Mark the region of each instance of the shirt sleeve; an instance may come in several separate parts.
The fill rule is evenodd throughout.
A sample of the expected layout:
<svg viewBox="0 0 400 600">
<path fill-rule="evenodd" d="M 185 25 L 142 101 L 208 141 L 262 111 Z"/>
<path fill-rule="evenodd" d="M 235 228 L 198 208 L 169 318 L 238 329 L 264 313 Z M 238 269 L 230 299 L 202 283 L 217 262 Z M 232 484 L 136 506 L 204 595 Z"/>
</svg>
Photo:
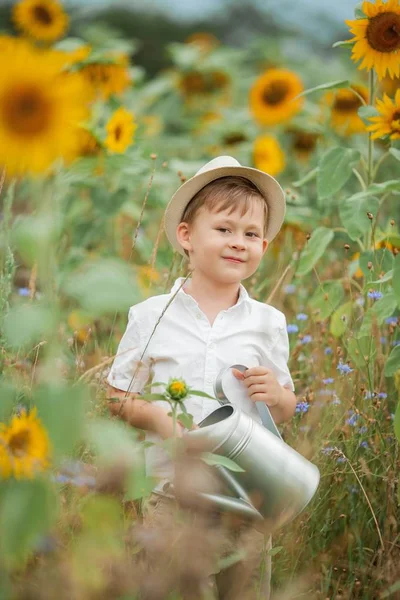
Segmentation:
<svg viewBox="0 0 400 600">
<path fill-rule="evenodd" d="M 131 307 L 128 314 L 128 323 L 123 336 L 120 341 L 115 358 L 107 379 L 109 384 L 118 389 L 131 392 L 141 392 L 149 379 L 150 373 L 149 361 L 144 358 L 141 359 L 143 350 L 141 340 L 142 339 L 139 322 L 133 307 Z"/>
<path fill-rule="evenodd" d="M 289 353 L 289 340 L 287 330 L 286 318 L 282 313 L 282 319 L 273 346 L 268 349 L 264 354 L 263 361 L 266 367 L 270 368 L 275 372 L 278 382 L 283 386 L 290 386 L 290 388 L 294 393 L 295 389 L 294 384 L 288 367 Z"/>
</svg>

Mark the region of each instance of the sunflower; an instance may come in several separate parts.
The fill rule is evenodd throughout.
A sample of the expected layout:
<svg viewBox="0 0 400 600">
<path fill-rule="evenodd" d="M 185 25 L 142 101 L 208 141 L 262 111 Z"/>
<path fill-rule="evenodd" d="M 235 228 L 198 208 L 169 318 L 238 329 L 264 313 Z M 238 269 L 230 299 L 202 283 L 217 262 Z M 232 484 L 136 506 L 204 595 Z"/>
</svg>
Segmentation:
<svg viewBox="0 0 400 600">
<path fill-rule="evenodd" d="M 88 109 L 86 105 L 87 91 L 86 86 L 79 74 L 61 72 L 59 57 L 51 51 L 38 51 L 22 43 L 2 52 L 2 61 L 8 67 L 0 70 L 0 164 L 6 167 L 7 176 L 22 175 L 26 173 L 44 173 L 58 157 L 70 160 L 76 155 L 77 145 L 77 124 L 88 117 Z"/>
<path fill-rule="evenodd" d="M 78 155 L 86 157 L 98 156 L 102 149 L 102 145 L 100 141 L 87 129 L 83 127 L 79 127 L 77 132 L 78 134 Z"/>
<path fill-rule="evenodd" d="M 285 168 L 285 156 L 276 138 L 270 135 L 259 136 L 255 141 L 253 153 L 255 167 L 273 176 L 278 174 Z"/>
<path fill-rule="evenodd" d="M 89 331 L 90 327 L 93 327 L 92 318 L 88 314 L 81 310 L 75 310 L 70 313 L 68 317 L 68 323 L 69 327 L 73 330 L 75 336 L 78 341 L 83 344 L 89 339 L 90 333 Z"/>
<path fill-rule="evenodd" d="M 376 0 L 375 4 L 365 1 L 362 5 L 362 10 L 366 18 L 345 21 L 355 37 L 348 41 L 355 42 L 352 51 L 352 60 L 356 62 L 362 59 L 359 69 L 376 70 L 379 79 L 382 79 L 387 71 L 391 77 L 399 76 L 400 68 L 400 5 L 398 0 L 387 0 L 387 2 Z"/>
<path fill-rule="evenodd" d="M 230 80 L 228 75 L 222 71 L 216 71 L 202 72 L 194 70 L 182 74 L 179 83 L 179 87 L 184 96 L 193 96 L 201 94 L 206 95 L 211 94 L 225 90 L 228 87 Z"/>
<path fill-rule="evenodd" d="M 292 135 L 291 146 L 298 159 L 303 160 L 308 160 L 313 151 L 315 150 L 317 142 L 321 134 L 315 132 L 302 130 L 296 127 L 294 127 L 287 130 L 288 133 Z"/>
<path fill-rule="evenodd" d="M 108 122 L 106 127 L 107 131 L 107 137 L 105 141 L 105 146 L 111 151 L 117 153 L 123 153 L 132 142 L 134 132 L 137 127 L 133 120 L 133 115 L 123 107 L 116 110 Z"/>
<path fill-rule="evenodd" d="M 262 125 L 272 125 L 287 121 L 300 110 L 303 102 L 303 98 L 293 99 L 304 90 L 303 85 L 299 77 L 295 73 L 288 70 L 280 69 L 269 69 L 255 81 L 250 91 L 250 108 L 256 120 Z"/>
<path fill-rule="evenodd" d="M 394 97 L 397 90 L 400 89 L 400 77 L 394 77 L 393 79 L 388 76 L 385 76 L 380 82 L 381 94 L 385 93 L 389 96 Z"/>
<path fill-rule="evenodd" d="M 350 136 L 357 133 L 364 132 L 366 129 L 365 125 L 357 113 L 362 104 L 360 96 L 368 103 L 368 91 L 365 86 L 354 84 L 351 89 L 345 88 L 340 89 L 335 92 L 327 92 L 322 99 L 323 103 L 330 107 L 331 111 L 330 120 L 332 128 L 338 133 L 345 136 Z M 350 90 L 353 89 L 359 96 Z"/>
<path fill-rule="evenodd" d="M 19 415 L 14 415 L 8 428 L 4 423 L 0 424 L 0 474 L 5 478 L 12 476 L 18 478 L 32 478 L 36 472 L 44 470 L 49 466 L 50 444 L 47 433 L 40 420 L 36 415 L 36 407 L 27 415 L 25 409 L 22 409 Z"/>
<path fill-rule="evenodd" d="M 184 380 L 180 379 L 171 378 L 166 389 L 167 392 L 173 400 L 180 401 L 185 398 L 188 394 L 188 389 L 186 384 Z"/>
<path fill-rule="evenodd" d="M 374 248 L 377 249 L 386 249 L 396 256 L 396 255 L 400 249 L 392 245 L 389 241 L 383 240 L 375 243 Z M 364 273 L 359 266 L 358 267 L 354 274 L 355 278 L 359 279 L 364 277 Z M 356 252 L 351 258 L 352 262 L 358 261 L 360 256 L 360 252 Z"/>
<path fill-rule="evenodd" d="M 108 54 L 109 62 L 95 63 L 91 63 L 86 65 L 82 68 L 81 72 L 93 89 L 94 93 L 100 97 L 106 100 L 113 95 L 118 95 L 124 92 L 131 83 L 128 67 L 129 67 L 129 60 L 126 54 Z"/>
<path fill-rule="evenodd" d="M 184 43 L 191 44 L 198 46 L 200 50 L 204 53 L 208 53 L 219 45 L 219 40 L 212 34 L 205 32 L 195 32 L 188 37 Z"/>
<path fill-rule="evenodd" d="M 22 0 L 14 6 L 12 15 L 16 27 L 23 32 L 36 40 L 50 43 L 58 39 L 64 35 L 68 27 L 69 20 L 61 5 L 55 0 Z"/>
<path fill-rule="evenodd" d="M 384 93 L 383 100 L 377 99 L 376 106 L 381 116 L 369 117 L 369 120 L 374 123 L 366 128 L 368 131 L 373 132 L 372 139 L 374 139 L 389 135 L 391 139 L 400 139 L 400 89 L 398 89 L 395 96 L 394 100 L 391 99 Z"/>
</svg>

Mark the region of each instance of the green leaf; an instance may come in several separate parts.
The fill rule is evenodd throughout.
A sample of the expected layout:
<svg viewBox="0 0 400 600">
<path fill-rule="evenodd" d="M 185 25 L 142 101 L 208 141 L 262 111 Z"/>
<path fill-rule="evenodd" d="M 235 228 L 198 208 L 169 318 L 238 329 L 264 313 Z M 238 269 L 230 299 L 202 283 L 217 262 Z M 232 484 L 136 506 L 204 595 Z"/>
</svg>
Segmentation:
<svg viewBox="0 0 400 600">
<path fill-rule="evenodd" d="M 393 276 L 393 284 L 392 282 L 394 292 L 396 296 L 398 305 L 400 308 L 400 254 L 399 254 L 395 257 L 394 261 Z"/>
<path fill-rule="evenodd" d="M 238 465 L 232 460 L 224 456 L 207 452 L 202 453 L 201 457 L 208 465 L 212 466 L 219 465 L 227 468 L 232 471 L 239 472 L 244 472 L 244 469 Z"/>
<path fill-rule="evenodd" d="M 97 317 L 117 311 L 125 311 L 133 304 L 139 300 L 138 286 L 132 268 L 118 259 L 102 259 L 90 263 L 69 276 L 65 284 L 65 293 L 77 299 L 83 309 Z"/>
<path fill-rule="evenodd" d="M 390 269 L 382 278 L 368 282 L 366 285 L 369 289 L 370 287 L 374 288 L 379 285 L 383 283 L 385 283 L 392 280 L 394 271 L 393 269 Z"/>
<path fill-rule="evenodd" d="M 374 338 L 370 336 L 365 336 L 358 338 L 349 338 L 347 345 L 347 349 L 350 355 L 352 360 L 357 367 L 365 369 L 367 363 L 372 363 L 375 359 L 377 353 L 376 344 Z"/>
<path fill-rule="evenodd" d="M 331 319 L 330 328 L 331 333 L 337 338 L 341 336 L 346 331 L 352 312 L 353 302 L 349 301 L 338 308 L 333 314 Z"/>
<path fill-rule="evenodd" d="M 400 443 L 400 401 L 399 401 L 395 412 L 394 423 L 394 428 L 395 434 L 399 443 Z"/>
<path fill-rule="evenodd" d="M 162 394 L 153 393 L 149 393 L 147 394 L 142 394 L 140 398 L 141 399 L 147 401 L 151 401 L 160 400 L 167 401 L 167 397 Z"/>
<path fill-rule="evenodd" d="M 77 443 L 81 441 L 84 435 L 85 413 L 85 407 L 88 402 L 89 398 L 88 390 L 81 385 L 69 386 L 61 382 L 58 384 L 51 384 L 39 387 L 36 391 L 33 400 L 38 409 L 38 415 L 46 429 L 49 435 L 51 441 L 53 452 L 53 460 L 57 461 L 71 454 Z"/>
<path fill-rule="evenodd" d="M 319 200 L 323 200 L 337 193 L 345 184 L 352 174 L 352 168 L 360 161 L 360 151 L 349 148 L 339 147 L 334 147 L 329 150 L 323 155 L 319 165 L 317 177 L 317 191 Z"/>
<path fill-rule="evenodd" d="M 400 161 L 400 150 L 399 150 L 395 148 L 390 148 L 389 153 L 395 158 Z"/>
<path fill-rule="evenodd" d="M 137 464 L 133 465 L 128 475 L 126 483 L 126 492 L 124 497 L 124 501 L 138 500 L 146 497 L 150 495 L 157 483 L 157 479 L 146 475 L 146 471 L 144 458 L 142 454 L 142 460 Z"/>
<path fill-rule="evenodd" d="M 332 46 L 332 48 L 334 48 L 342 46 L 351 46 L 355 43 L 351 40 L 346 40 L 342 41 L 339 41 L 335 42 Z"/>
<path fill-rule="evenodd" d="M 13 306 L 4 318 L 4 331 L 5 337 L 10 346 L 14 348 L 18 348 L 23 347 L 44 341 L 56 330 L 57 324 L 57 318 L 55 310 L 43 303 L 33 302 L 26 302 Z"/>
<path fill-rule="evenodd" d="M 334 237 L 334 233 L 331 229 L 324 227 L 318 227 L 312 234 L 306 245 L 303 249 L 301 254 L 296 273 L 297 276 L 305 275 L 310 272 L 324 253 L 327 247 Z"/>
<path fill-rule="evenodd" d="M 38 536 L 46 533 L 53 523 L 57 512 L 57 505 L 54 491 L 45 480 L 39 478 L 32 480 L 10 481 L 2 496 L 2 502 L 0 506 L 0 528 L 1 532 L 0 541 L 1 555 L 9 565 L 15 566 L 26 558 L 34 546 Z"/>
<path fill-rule="evenodd" d="M 49 253 L 54 253 L 54 247 L 60 238 L 62 224 L 60 215 L 55 216 L 49 212 L 48 214 L 33 215 L 20 217 L 16 220 L 13 232 L 13 240 L 26 265 L 31 266 L 37 263 L 40 271 L 42 264 L 47 264 Z"/>
<path fill-rule="evenodd" d="M 359 108 L 357 112 L 359 116 L 364 122 L 367 125 L 371 125 L 370 121 L 369 123 L 369 118 L 372 117 L 377 116 L 379 113 L 374 105 L 364 105 Z"/>
<path fill-rule="evenodd" d="M 198 390 L 194 390 L 190 389 L 190 395 L 195 395 L 212 399 L 215 399 L 215 397 L 208 394 L 202 391 Z"/>
<path fill-rule="evenodd" d="M 322 91 L 331 89 L 348 87 L 350 84 L 349 80 L 336 80 L 331 82 L 330 82 L 313 87 L 306 90 L 296 96 L 298 98 L 307 95 L 316 91 Z"/>
<path fill-rule="evenodd" d="M 376 198 L 369 198 L 365 197 L 355 200 L 354 196 L 351 198 L 346 198 L 341 201 L 339 205 L 339 211 L 341 222 L 346 229 L 350 238 L 355 241 L 363 234 L 371 228 L 371 222 L 367 216 L 367 212 L 371 212 L 375 217 L 379 206 L 379 200 Z"/>
<path fill-rule="evenodd" d="M 314 317 L 318 320 L 323 320 L 329 317 L 338 306 L 342 300 L 344 295 L 343 287 L 340 281 L 327 281 L 323 282 L 322 287 L 318 287 L 312 296 L 309 301 L 310 306 L 313 311 L 317 311 Z"/>
<path fill-rule="evenodd" d="M 114 420 L 96 419 L 88 423 L 86 429 L 86 435 L 89 442 L 93 445 L 94 449 L 100 460 L 104 464 L 122 461 L 137 461 L 140 453 L 140 446 L 136 443 L 137 435 L 135 429 L 119 421 Z"/>
<path fill-rule="evenodd" d="M 389 180 L 381 183 L 375 183 L 370 185 L 367 189 L 357 193 L 349 197 L 348 200 L 351 201 L 380 195 L 390 191 L 395 192 L 400 192 L 400 180 Z"/>
<path fill-rule="evenodd" d="M 302 178 L 292 183 L 293 187 L 300 187 L 316 178 L 318 173 L 319 167 L 316 167 L 309 172 Z"/>
<path fill-rule="evenodd" d="M 392 350 L 389 356 L 385 365 L 384 373 L 386 377 L 392 377 L 396 372 L 396 371 L 400 369 L 400 346 L 395 346 Z"/>
<path fill-rule="evenodd" d="M 378 324 L 382 325 L 386 318 L 392 316 L 397 307 L 397 298 L 394 292 L 389 292 L 381 298 L 375 302 L 371 308 L 372 312 L 377 315 Z"/>
<path fill-rule="evenodd" d="M 190 429 L 192 428 L 193 424 L 193 417 L 191 414 L 185 413 L 180 413 L 177 418 L 177 419 L 185 428 Z"/>
<path fill-rule="evenodd" d="M 283 546 L 278 546 L 274 547 L 269 550 L 268 550 L 267 554 L 272 557 L 273 556 L 274 556 L 283 550 Z"/>
</svg>

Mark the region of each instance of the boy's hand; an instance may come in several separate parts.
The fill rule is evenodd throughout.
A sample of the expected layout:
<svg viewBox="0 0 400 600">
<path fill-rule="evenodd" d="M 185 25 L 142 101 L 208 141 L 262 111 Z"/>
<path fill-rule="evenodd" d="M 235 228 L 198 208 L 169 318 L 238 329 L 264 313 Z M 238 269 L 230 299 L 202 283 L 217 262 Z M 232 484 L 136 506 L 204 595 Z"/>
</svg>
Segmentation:
<svg viewBox="0 0 400 600">
<path fill-rule="evenodd" d="M 249 398 L 254 402 L 260 401 L 271 407 L 277 406 L 282 402 L 284 391 L 282 387 L 277 380 L 275 375 L 272 370 L 262 366 L 259 366 L 248 369 L 243 373 L 236 369 L 232 369 L 232 372 L 236 378 L 241 379 L 248 389 Z"/>
</svg>

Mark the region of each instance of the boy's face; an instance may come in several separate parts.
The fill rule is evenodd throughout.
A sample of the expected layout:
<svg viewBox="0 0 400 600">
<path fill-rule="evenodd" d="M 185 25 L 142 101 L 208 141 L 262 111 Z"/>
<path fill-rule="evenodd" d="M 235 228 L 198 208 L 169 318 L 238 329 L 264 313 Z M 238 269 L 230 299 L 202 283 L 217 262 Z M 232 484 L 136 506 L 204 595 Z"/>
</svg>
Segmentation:
<svg viewBox="0 0 400 600">
<path fill-rule="evenodd" d="M 255 200 L 245 215 L 241 216 L 239 207 L 229 215 L 230 208 L 221 212 L 211 211 L 203 207 L 198 212 L 193 223 L 189 225 L 183 222 L 178 225 L 177 232 L 177 237 L 183 248 L 188 250 L 192 268 L 197 271 L 201 271 L 203 275 L 219 283 L 231 284 L 248 278 L 256 271 L 268 245 L 268 241 L 263 237 L 264 219 L 264 213 L 262 203 Z M 233 262 L 226 257 L 240 258 L 240 262 Z"/>
</svg>

